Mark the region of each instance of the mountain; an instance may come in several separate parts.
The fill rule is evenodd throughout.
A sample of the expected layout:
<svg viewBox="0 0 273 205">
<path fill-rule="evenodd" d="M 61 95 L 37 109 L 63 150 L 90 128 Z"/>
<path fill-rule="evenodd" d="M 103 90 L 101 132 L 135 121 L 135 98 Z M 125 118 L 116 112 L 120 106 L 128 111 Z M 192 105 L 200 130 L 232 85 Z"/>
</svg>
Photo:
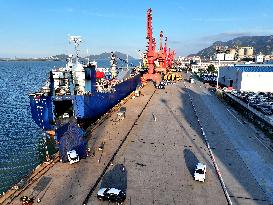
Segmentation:
<svg viewBox="0 0 273 205">
<path fill-rule="evenodd" d="M 109 52 L 105 52 L 97 55 L 90 55 L 83 58 L 89 58 L 91 60 L 110 60 L 111 53 Z M 127 58 L 126 54 L 121 53 L 116 51 L 117 52 L 114 52 L 118 59 L 119 58 L 124 60 L 128 59 Z M 52 58 L 56 58 L 60 60 L 64 60 L 68 58 L 68 55 L 64 54 L 62 54 L 58 55 L 52 56 Z M 128 58 L 130 60 L 135 60 L 135 58 L 133 58 L 133 57 L 129 55 Z"/>
<path fill-rule="evenodd" d="M 209 58 L 210 56 L 214 55 L 215 51 L 215 46 L 227 46 L 231 48 L 238 46 L 250 46 L 254 47 L 254 54 L 257 54 L 261 52 L 262 54 L 267 55 L 272 54 L 273 50 L 273 35 L 269 35 L 271 36 L 244 36 L 235 38 L 231 40 L 225 42 L 219 41 L 214 42 L 211 46 L 204 49 L 195 54 L 205 58 Z"/>
<path fill-rule="evenodd" d="M 52 58 L 54 58 L 62 60 L 66 60 L 68 57 L 68 55 L 64 54 L 60 54 L 58 55 L 52 56 Z"/>
<path fill-rule="evenodd" d="M 54 56 L 39 58 L 2 58 L 0 56 L 0 61 L 36 61 L 59 60 L 66 60 L 68 57 L 68 55 L 64 54 L 59 54 Z M 84 57 L 80 57 L 80 59 L 89 58 L 89 60 L 110 60 L 111 53 L 109 52 L 104 52 L 104 53 L 97 55 L 92 55 Z M 125 62 L 127 58 L 127 55 L 117 51 L 115 52 L 114 52 L 117 58 L 117 60 L 121 60 L 121 61 Z M 129 55 L 128 57 L 129 61 L 134 60 L 138 60 Z"/>
<path fill-rule="evenodd" d="M 91 60 L 110 60 L 111 53 L 107 52 L 105 52 L 103 53 L 98 55 L 94 55 L 86 56 Z M 116 51 L 116 52 L 113 53 L 117 56 L 115 57 L 125 60 L 127 59 L 127 55 Z M 133 58 L 133 57 L 129 55 L 128 58 L 130 60 L 135 60 L 135 58 Z"/>
</svg>

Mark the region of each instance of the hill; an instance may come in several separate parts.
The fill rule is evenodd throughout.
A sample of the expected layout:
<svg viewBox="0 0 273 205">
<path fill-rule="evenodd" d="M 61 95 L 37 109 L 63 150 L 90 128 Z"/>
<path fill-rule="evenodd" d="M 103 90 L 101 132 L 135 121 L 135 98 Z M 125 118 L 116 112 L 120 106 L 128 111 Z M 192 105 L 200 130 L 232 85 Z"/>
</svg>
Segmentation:
<svg viewBox="0 0 273 205">
<path fill-rule="evenodd" d="M 89 58 L 91 60 L 109 60 L 111 55 L 111 53 L 109 52 L 106 52 L 102 53 L 98 55 L 92 55 L 86 57 Z M 118 58 L 126 60 L 127 59 L 127 55 L 116 51 L 117 52 L 114 52 L 117 57 Z M 128 58 L 130 60 L 135 60 L 135 58 L 133 58 L 133 57 L 129 55 Z"/>
<path fill-rule="evenodd" d="M 105 52 L 97 55 L 90 55 L 83 58 L 89 58 L 91 60 L 109 60 L 111 55 L 111 53 L 109 52 Z M 53 56 L 51 57 L 54 58 L 61 60 L 64 60 L 68 58 L 68 55 L 64 54 L 62 54 Z M 118 58 L 126 60 L 127 57 L 126 54 L 121 53 L 116 51 L 117 52 L 114 52 Z M 135 58 L 133 58 L 133 57 L 129 55 L 128 58 L 130 60 L 135 60 Z"/>
<path fill-rule="evenodd" d="M 17 59 L 11 58 L 1 58 L 0 56 L 0 61 L 11 61 L 9 60 L 16 61 L 39 61 L 56 60 L 61 60 L 59 61 L 65 60 L 69 57 L 68 56 L 67 54 L 59 54 L 53 56 L 41 58 L 15 58 Z M 105 52 L 98 55 L 92 55 L 84 57 L 80 57 L 80 59 L 87 58 L 88 58 L 92 61 L 93 60 L 110 60 L 111 53 L 109 52 Z M 125 61 L 127 59 L 127 55 L 117 51 L 113 53 L 115 53 L 117 57 L 117 61 L 119 59 L 121 59 Z M 136 59 L 129 55 L 128 58 L 130 60 L 136 60 Z"/>
<path fill-rule="evenodd" d="M 254 47 L 254 54 L 257 54 L 261 52 L 261 53 L 266 55 L 271 54 L 272 54 L 273 50 L 273 35 L 269 35 L 271 36 L 244 36 L 235 38 L 231 40 L 225 42 L 219 41 L 214 42 L 211 46 L 204 49 L 200 51 L 196 54 L 194 55 L 198 55 L 201 56 L 205 58 L 209 58 L 211 56 L 215 53 L 215 46 L 227 46 L 230 48 L 238 46 L 250 46 Z"/>
</svg>

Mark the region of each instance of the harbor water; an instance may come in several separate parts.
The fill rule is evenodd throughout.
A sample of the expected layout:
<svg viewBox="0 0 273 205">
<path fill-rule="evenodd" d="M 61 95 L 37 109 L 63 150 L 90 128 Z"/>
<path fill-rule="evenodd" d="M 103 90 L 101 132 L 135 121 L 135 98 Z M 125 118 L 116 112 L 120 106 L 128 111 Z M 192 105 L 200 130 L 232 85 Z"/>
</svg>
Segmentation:
<svg viewBox="0 0 273 205">
<path fill-rule="evenodd" d="M 6 62 L 0 62 L 0 114 L 0 193 L 2 193 L 9 189 L 12 185 L 19 182 L 22 178 L 30 173 L 41 161 L 40 144 L 43 137 L 43 133 L 33 121 L 31 117 L 28 95 L 29 93 L 40 90 L 48 76 L 48 72 L 54 67 L 65 66 L 65 61 L 8 61 Z M 101 60 L 97 62 L 99 67 L 108 67 L 110 62 Z M 132 61 L 131 64 L 138 65 L 137 61 Z M 121 62 L 119 62 L 118 66 L 126 66 Z"/>
</svg>

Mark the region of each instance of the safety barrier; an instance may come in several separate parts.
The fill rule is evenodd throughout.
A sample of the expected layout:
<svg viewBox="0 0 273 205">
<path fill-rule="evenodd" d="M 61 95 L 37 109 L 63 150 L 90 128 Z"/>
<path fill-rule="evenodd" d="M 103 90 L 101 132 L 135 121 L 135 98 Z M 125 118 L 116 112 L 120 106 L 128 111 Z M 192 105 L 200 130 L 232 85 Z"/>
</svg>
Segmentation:
<svg viewBox="0 0 273 205">
<path fill-rule="evenodd" d="M 221 98 L 225 100 L 227 102 L 233 107 L 241 113 L 245 115 L 244 116 L 251 120 L 256 125 L 260 128 L 265 131 L 265 133 L 273 139 L 273 118 L 268 116 L 266 116 L 260 112 L 250 106 L 236 97 L 231 95 L 231 94 L 224 92 L 223 93 Z"/>
</svg>

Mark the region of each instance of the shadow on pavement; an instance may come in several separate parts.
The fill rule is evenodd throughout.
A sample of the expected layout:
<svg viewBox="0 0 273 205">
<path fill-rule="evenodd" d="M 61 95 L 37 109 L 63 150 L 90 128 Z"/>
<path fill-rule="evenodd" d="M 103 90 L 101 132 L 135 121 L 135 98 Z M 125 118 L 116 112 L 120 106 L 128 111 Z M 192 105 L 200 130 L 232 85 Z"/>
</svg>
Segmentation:
<svg viewBox="0 0 273 205">
<path fill-rule="evenodd" d="M 211 96 L 215 99 L 215 103 L 219 103 L 220 109 L 224 105 L 213 95 L 209 96 L 210 95 L 204 92 L 198 92 L 198 85 L 194 88 L 191 84 L 186 87 L 182 85 L 177 86 L 180 93 L 181 102 L 182 106 L 181 113 L 188 124 L 198 133 L 201 140 L 205 143 L 203 136 L 200 133 L 200 125 L 198 125 L 192 105 L 191 106 L 189 95 L 190 95 L 197 111 L 201 123 L 204 128 L 209 142 L 213 145 L 214 149 L 213 152 L 215 156 L 223 165 L 221 165 L 227 169 L 227 171 L 243 190 L 237 191 L 235 185 L 232 185 L 228 177 L 224 179 L 230 196 L 232 197 L 232 201 L 236 204 L 240 204 L 241 200 L 251 200 L 260 204 L 269 204 L 270 202 L 267 197 L 251 173 L 246 169 L 246 165 L 226 133 L 220 123 L 224 125 L 228 118 L 224 113 L 221 121 L 219 121 L 219 113 L 216 113 L 217 109 L 212 109 L 212 107 L 218 105 L 218 104 L 211 104 L 213 101 Z M 190 150 L 184 149 L 184 157 L 186 161 L 186 165 L 191 174 L 193 175 L 195 166 L 198 162 L 197 158 L 195 163 L 192 161 L 196 158 Z M 212 94 L 215 92 L 215 88 L 209 87 L 207 90 Z M 233 127 L 227 128 L 225 129 L 231 130 L 235 133 L 237 133 L 237 129 Z M 204 164 L 212 164 L 205 161 Z M 194 146 L 195 142 L 196 141 L 192 141 Z M 168 105 L 169 101 L 165 104 Z"/>
<path fill-rule="evenodd" d="M 187 167 L 191 175 L 194 176 L 195 167 L 199 162 L 199 161 L 193 152 L 189 149 L 184 149 L 184 151 L 183 151 L 186 164 Z"/>
<path fill-rule="evenodd" d="M 110 171 L 106 172 L 106 173 L 102 179 L 102 181 L 100 187 L 101 188 L 115 188 L 121 190 L 126 193 L 127 187 L 127 171 L 124 165 L 122 164 L 116 164 Z"/>
<path fill-rule="evenodd" d="M 35 191 L 41 192 L 42 191 L 46 188 L 51 181 L 52 179 L 52 177 L 43 176 L 39 181 L 35 187 L 32 189 Z"/>
</svg>

